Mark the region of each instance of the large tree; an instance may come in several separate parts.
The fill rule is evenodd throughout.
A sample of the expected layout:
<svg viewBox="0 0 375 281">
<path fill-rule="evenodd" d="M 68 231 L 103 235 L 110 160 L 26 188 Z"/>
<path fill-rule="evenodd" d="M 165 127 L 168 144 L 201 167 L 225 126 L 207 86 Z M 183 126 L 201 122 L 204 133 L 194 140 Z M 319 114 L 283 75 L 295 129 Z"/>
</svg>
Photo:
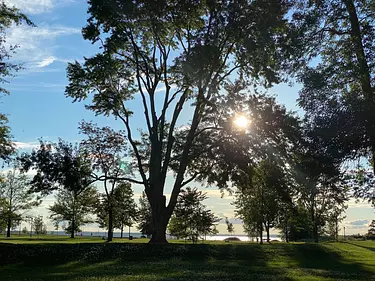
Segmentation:
<svg viewBox="0 0 375 281">
<path fill-rule="evenodd" d="M 261 80 L 263 85 L 269 86 L 281 80 L 280 71 L 289 66 L 288 60 L 290 48 L 283 48 L 289 43 L 287 29 L 288 3 L 280 0 L 256 1 L 147 1 L 143 0 L 131 1 L 111 1 L 90 0 L 88 11 L 90 15 L 87 26 L 83 30 L 84 39 L 102 43 L 102 52 L 91 58 L 87 58 L 83 64 L 73 63 L 68 66 L 68 76 L 70 83 L 66 89 L 66 95 L 77 101 L 85 99 L 92 95 L 91 102 L 87 108 L 99 114 L 112 115 L 123 123 L 134 155 L 140 178 L 137 183 L 143 184 L 152 209 L 153 231 L 151 242 L 158 243 L 166 243 L 166 227 L 175 207 L 181 188 L 189 182 L 189 177 L 186 173 L 191 155 L 191 149 L 198 134 L 198 128 L 206 113 L 214 108 L 218 97 L 222 94 L 222 86 L 232 77 L 238 75 L 244 80 L 251 78 Z M 137 138 L 131 123 L 132 113 L 127 102 L 139 93 L 147 137 L 147 158 L 142 157 L 142 145 Z M 183 109 L 192 112 L 191 120 L 187 126 L 187 135 L 180 149 L 176 151 L 175 144 L 177 129 Z M 167 173 L 171 166 L 171 160 L 176 153 L 180 155 L 178 163 L 174 168 L 176 175 L 168 205 L 164 195 Z"/>
<path fill-rule="evenodd" d="M 94 214 L 96 206 L 99 200 L 97 192 L 95 188 L 91 187 L 88 187 L 83 190 L 75 191 L 77 190 L 71 190 L 63 189 L 58 192 L 55 197 L 56 200 L 55 203 L 48 208 L 51 214 L 50 217 L 55 223 L 68 222 L 67 226 L 65 227 L 65 231 L 70 234 L 71 239 L 75 237 L 75 233 L 81 231 L 80 227 L 85 224 L 90 223 L 95 221 L 90 217 L 90 214 Z"/>
<path fill-rule="evenodd" d="M 375 33 L 374 6 L 372 1 L 337 0 L 311 1 L 295 1 L 297 6 L 293 18 L 297 28 L 303 36 L 299 37 L 300 47 L 305 59 L 299 78 L 303 85 L 300 95 L 299 103 L 306 112 L 306 121 L 319 133 L 320 137 L 325 142 L 320 144 L 335 149 L 338 157 L 351 159 L 363 157 L 370 159 L 370 164 L 375 173 L 375 168 L 373 164 L 375 157 L 375 106 L 374 92 L 375 56 Z"/>
<path fill-rule="evenodd" d="M 16 225 L 15 222 L 19 222 L 22 218 L 24 212 L 31 209 L 36 206 L 40 205 L 40 200 L 32 194 L 28 192 L 29 190 L 29 180 L 26 175 L 21 174 L 17 173 L 14 168 L 14 170 L 8 172 L 5 177 L 0 183 L 0 199 L 3 204 L 3 212 L 2 216 L 4 220 L 5 219 L 7 227 L 7 237 L 10 237 L 11 233 L 11 228 Z"/>
</svg>

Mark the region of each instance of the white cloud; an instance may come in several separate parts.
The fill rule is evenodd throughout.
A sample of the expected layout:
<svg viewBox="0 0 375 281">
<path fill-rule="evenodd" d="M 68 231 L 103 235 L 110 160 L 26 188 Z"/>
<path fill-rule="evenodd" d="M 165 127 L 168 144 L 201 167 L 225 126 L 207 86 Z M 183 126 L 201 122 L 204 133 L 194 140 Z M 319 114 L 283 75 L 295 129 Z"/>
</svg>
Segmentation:
<svg viewBox="0 0 375 281">
<path fill-rule="evenodd" d="M 6 42 L 9 46 L 13 46 L 17 45 L 19 47 L 11 58 L 18 63 L 23 63 L 26 70 L 35 69 L 40 69 L 48 66 L 56 61 L 63 62 L 67 62 L 70 60 L 59 58 L 53 55 L 53 46 L 56 38 L 63 36 L 67 36 L 76 34 L 80 34 L 81 30 L 78 28 L 74 28 L 62 26 L 53 26 L 43 25 L 36 27 L 32 27 L 24 25 L 19 26 L 12 26 L 7 32 Z"/>
<path fill-rule="evenodd" d="M 47 57 L 38 63 L 37 66 L 38 67 L 42 68 L 47 66 L 53 63 L 56 59 L 56 57 L 52 56 L 48 56 L 50 57 Z"/>
<path fill-rule="evenodd" d="M 74 0 L 5 0 L 4 3 L 10 6 L 13 6 L 19 9 L 23 12 L 27 14 L 39 14 L 49 12 L 53 10 L 55 8 L 60 6 L 64 6 L 66 5 L 74 2 Z"/>
<path fill-rule="evenodd" d="M 10 6 L 14 6 L 22 11 L 22 12 L 32 14 L 38 14 L 50 11 L 54 6 L 54 4 L 52 0 L 5 0 L 5 3 Z"/>
<path fill-rule="evenodd" d="M 361 200 L 357 200 L 352 198 L 352 199 L 349 200 L 348 203 L 349 208 L 372 208 L 371 203 L 370 203 L 366 201 Z"/>
<path fill-rule="evenodd" d="M 39 147 L 39 143 L 37 142 L 14 142 L 14 144 L 17 150 L 18 149 L 31 149 Z"/>
</svg>

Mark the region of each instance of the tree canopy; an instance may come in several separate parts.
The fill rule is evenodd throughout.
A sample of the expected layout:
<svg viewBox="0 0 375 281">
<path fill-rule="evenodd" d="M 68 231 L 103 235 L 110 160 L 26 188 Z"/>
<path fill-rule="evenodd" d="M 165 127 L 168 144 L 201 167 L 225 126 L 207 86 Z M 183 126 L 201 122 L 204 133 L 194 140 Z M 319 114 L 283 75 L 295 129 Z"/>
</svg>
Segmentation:
<svg viewBox="0 0 375 281">
<path fill-rule="evenodd" d="M 143 184 L 153 212 L 153 237 L 151 242 L 166 243 L 165 231 L 176 204 L 179 193 L 187 177 L 186 173 L 192 147 L 197 136 L 198 128 L 206 113 L 215 107 L 222 88 L 234 75 L 239 75 L 248 81 L 258 81 L 263 85 L 268 86 L 283 80 L 282 72 L 287 70 L 292 49 L 288 47 L 288 23 L 287 18 L 289 5 L 282 1 L 189 1 L 101 1 L 91 0 L 88 11 L 90 17 L 86 26 L 83 30 L 83 36 L 86 40 L 102 43 L 102 52 L 86 60 L 83 64 L 76 62 L 68 65 L 68 77 L 70 82 L 66 89 L 66 95 L 79 102 L 90 97 L 91 101 L 86 107 L 97 114 L 112 115 L 122 122 L 134 156 L 140 178 L 139 183 Z M 186 107 L 190 108 L 192 116 L 188 126 L 186 138 L 180 150 L 180 156 L 176 169 L 176 178 L 168 205 L 164 193 L 166 175 L 172 164 L 171 160 L 174 155 L 178 121 L 182 111 Z M 132 113 L 128 106 L 128 101 L 134 97 L 135 93 L 139 93 L 144 113 L 143 119 L 146 125 L 147 141 L 150 157 L 144 160 L 141 156 L 141 145 L 135 137 L 131 122 Z"/>
</svg>

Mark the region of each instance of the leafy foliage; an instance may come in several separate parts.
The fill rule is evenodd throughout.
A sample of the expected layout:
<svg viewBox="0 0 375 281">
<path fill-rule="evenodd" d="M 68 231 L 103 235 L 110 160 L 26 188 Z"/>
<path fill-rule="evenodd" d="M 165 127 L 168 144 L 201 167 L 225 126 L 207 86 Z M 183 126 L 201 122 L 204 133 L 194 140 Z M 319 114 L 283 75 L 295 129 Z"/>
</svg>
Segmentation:
<svg viewBox="0 0 375 281">
<path fill-rule="evenodd" d="M 152 216 L 152 212 L 151 207 L 149 201 L 148 202 L 145 192 L 144 194 L 144 191 L 139 199 L 138 218 L 138 225 L 137 227 L 140 232 L 144 235 L 151 236 L 153 232 Z"/>
<path fill-rule="evenodd" d="M 74 190 L 63 189 L 58 192 L 55 197 L 56 201 L 53 205 L 48 208 L 51 214 L 50 217 L 55 223 L 68 222 L 65 228 L 66 232 L 71 234 L 71 238 L 74 238 L 74 233 L 81 231 L 80 227 L 85 224 L 93 222 L 93 220 L 88 216 L 95 213 L 95 208 L 99 199 L 96 189 L 92 187 L 88 187 L 78 192 Z"/>
<path fill-rule="evenodd" d="M 56 144 L 40 141 L 40 146 L 38 150 L 34 150 L 30 153 L 23 153 L 18 159 L 21 167 L 21 171 L 26 172 L 32 169 L 36 171 L 36 174 L 31 181 L 31 192 L 39 192 L 43 195 L 48 195 L 53 191 L 59 189 L 65 189 L 70 192 L 78 193 L 90 185 L 96 180 L 92 175 L 92 163 L 86 152 L 82 151 L 78 146 L 64 141 L 60 139 Z"/>
<path fill-rule="evenodd" d="M 374 110 L 375 106 L 374 93 L 374 78 L 375 64 L 374 57 L 375 27 L 373 17 L 373 5 L 370 1 L 336 0 L 334 1 L 296 1 L 297 5 L 293 18 L 297 28 L 303 34 L 301 38 L 301 48 L 308 59 L 315 59 L 318 63 L 303 67 L 299 77 L 304 86 L 300 93 L 299 103 L 306 112 L 306 122 L 319 137 L 319 147 L 333 151 L 336 159 L 357 159 L 361 157 L 369 158 L 373 162 L 375 146 Z"/>
<path fill-rule="evenodd" d="M 28 192 L 29 190 L 29 181 L 26 175 L 16 173 L 16 171 L 12 170 L 7 173 L 5 177 L 0 183 L 0 198 L 2 213 L 1 220 L 6 222 L 7 228 L 7 237 L 10 237 L 10 232 L 11 228 L 21 220 L 22 220 L 23 212 L 39 205 L 42 202 L 32 194 Z"/>
<path fill-rule="evenodd" d="M 33 226 L 32 227 L 35 233 L 35 234 L 39 235 L 40 234 L 47 234 L 47 227 L 43 220 L 43 218 L 42 216 L 38 216 L 34 218 L 32 222 Z"/>
<path fill-rule="evenodd" d="M 206 206 L 201 203 L 207 198 L 206 194 L 201 191 L 199 191 L 195 188 L 191 188 L 187 187 L 186 190 L 181 190 L 181 194 L 179 196 L 174 213 L 171 219 L 168 227 L 170 234 L 177 237 L 178 239 L 183 238 L 187 238 L 195 242 L 203 235 L 215 234 L 216 230 L 215 225 L 219 220 L 211 211 L 206 209 Z"/>
<path fill-rule="evenodd" d="M 113 223 L 113 228 L 121 229 L 121 238 L 123 233 L 124 227 L 133 225 L 137 221 L 138 215 L 137 205 L 134 201 L 133 196 L 133 191 L 130 183 L 122 182 L 115 187 L 111 204 L 112 209 Z M 109 217 L 107 197 L 103 197 L 97 211 L 97 221 L 101 227 L 109 228 Z"/>
<path fill-rule="evenodd" d="M 282 72 L 289 69 L 289 58 L 294 49 L 288 47 L 289 43 L 287 15 L 290 5 L 283 1 L 168 1 L 105 1 L 91 0 L 88 11 L 90 18 L 82 33 L 85 39 L 102 44 L 102 52 L 91 58 L 86 58 L 84 64 L 74 63 L 68 65 L 68 77 L 70 82 L 66 89 L 66 95 L 78 102 L 89 98 L 92 102 L 85 107 L 97 114 L 112 115 L 123 122 L 127 137 L 130 143 L 141 180 L 136 180 L 144 185 L 146 194 L 152 208 L 154 233 L 152 242 L 165 242 L 165 230 L 176 203 L 186 175 L 186 170 L 191 158 L 191 149 L 196 140 L 199 125 L 206 114 L 214 108 L 223 86 L 229 81 L 232 74 L 236 74 L 249 81 L 256 81 L 268 86 L 283 80 Z M 143 106 L 144 118 L 147 129 L 147 147 L 150 157 L 143 157 L 144 145 L 134 137 L 131 121 L 132 112 L 128 109 L 128 103 L 138 91 Z M 172 163 L 178 133 L 177 126 L 182 110 L 186 104 L 190 106 L 193 114 L 182 149 L 178 149 L 180 161 Z M 176 172 L 176 178 L 170 200 L 167 207 L 164 195 L 165 180 L 167 173 L 172 167 Z"/>
<path fill-rule="evenodd" d="M 226 216 L 225 221 L 225 222 L 227 226 L 227 230 L 229 234 L 232 234 L 234 232 L 234 228 L 233 223 L 232 224 Z"/>
<path fill-rule="evenodd" d="M 8 83 L 7 82 L 6 78 L 13 75 L 13 72 L 20 70 L 21 66 L 12 63 L 8 61 L 13 53 L 17 50 L 17 46 L 6 47 L 6 29 L 15 24 L 16 25 L 24 24 L 33 25 L 31 21 L 22 13 L 16 8 L 7 6 L 3 1 L 0 4 L 0 84 Z M 0 158 L 8 160 L 9 156 L 14 152 L 14 146 L 11 140 L 12 138 L 10 131 L 10 129 L 7 124 L 8 120 L 5 114 L 0 113 Z M 4 88 L 0 86 L 0 94 L 9 94 L 9 92 Z"/>
</svg>

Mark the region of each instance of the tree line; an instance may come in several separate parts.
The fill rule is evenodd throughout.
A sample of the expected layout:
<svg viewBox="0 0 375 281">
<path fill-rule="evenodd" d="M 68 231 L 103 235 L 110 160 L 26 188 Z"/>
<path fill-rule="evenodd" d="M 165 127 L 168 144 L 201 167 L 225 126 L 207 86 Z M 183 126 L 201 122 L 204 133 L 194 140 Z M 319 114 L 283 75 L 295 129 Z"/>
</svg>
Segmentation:
<svg viewBox="0 0 375 281">
<path fill-rule="evenodd" d="M 113 212 L 116 185 L 121 181 L 142 185 L 151 210 L 152 232 L 151 243 L 165 243 L 168 224 L 175 225 L 174 214 L 187 211 L 178 209 L 180 197 L 191 182 L 201 182 L 234 192 L 237 215 L 243 220 L 246 231 L 261 236 L 275 227 L 282 229 L 286 240 L 309 237 L 317 241 L 323 232 L 332 232 L 336 235 L 350 196 L 374 202 L 373 188 L 375 139 L 374 116 L 374 6 L 372 1 L 337 0 L 333 1 L 276 0 L 258 1 L 133 1 L 109 1 L 93 0 L 88 3 L 89 20 L 82 31 L 84 39 L 102 46 L 96 55 L 69 64 L 67 68 L 68 84 L 64 94 L 75 102 L 86 102 L 86 108 L 96 114 L 114 118 L 123 125 L 124 131 L 113 131 L 110 127 L 98 128 L 91 122 L 81 122 L 80 129 L 87 137 L 79 146 L 42 143 L 39 150 L 18 157 L 22 171 L 37 170 L 30 184 L 34 192 L 43 195 L 62 188 L 75 198 L 97 181 L 104 185 L 105 193 L 101 199 L 108 209 L 108 225 L 113 229 Z M 302 87 L 297 102 L 304 112 L 301 116 L 289 111 L 265 91 L 280 82 L 300 83 Z M 17 9 L 10 9 L 3 4 L 4 29 L 13 21 L 31 23 Z M 175 174 L 168 203 L 165 194 L 168 172 Z M 9 155 L 9 128 L 4 125 L 4 157 Z M 234 123 L 239 116 L 249 119 L 249 126 L 241 128 Z M 136 97 L 142 110 L 134 112 L 129 108 L 129 102 Z M 180 226 L 193 236 L 200 226 L 194 224 Z M 141 118 L 146 125 L 142 128 L 134 128 L 134 118 Z M 184 114 L 190 114 L 190 121 L 180 124 Z M 119 163 L 124 159 L 130 159 L 125 166 Z M 77 221 L 78 217 L 72 221 L 72 229 Z"/>
</svg>

